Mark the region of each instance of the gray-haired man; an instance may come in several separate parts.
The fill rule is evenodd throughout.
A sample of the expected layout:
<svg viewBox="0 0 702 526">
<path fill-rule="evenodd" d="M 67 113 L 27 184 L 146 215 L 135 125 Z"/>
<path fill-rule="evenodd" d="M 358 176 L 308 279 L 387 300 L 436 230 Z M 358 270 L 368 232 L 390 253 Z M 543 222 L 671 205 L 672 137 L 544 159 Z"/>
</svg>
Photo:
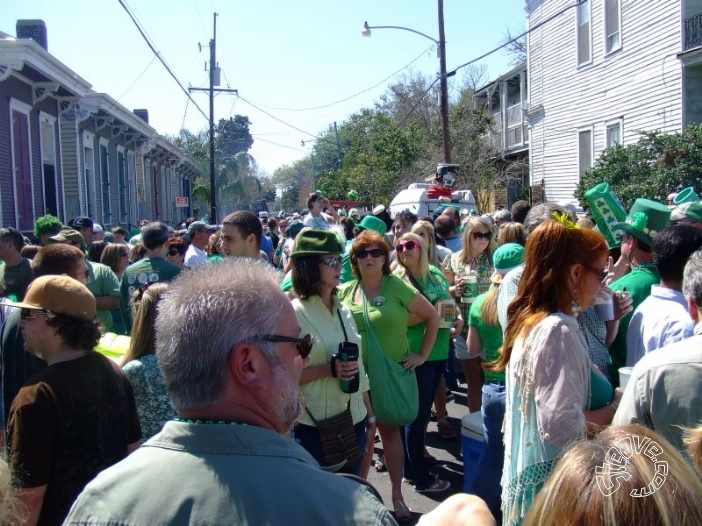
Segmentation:
<svg viewBox="0 0 702 526">
<path fill-rule="evenodd" d="M 144 444 L 136 454 L 98 476 L 77 500 L 65 524 L 177 525 L 182 524 L 396 524 L 389 512 L 363 485 L 323 471 L 305 450 L 286 436 L 300 412 L 297 387 L 311 347 L 309 339 L 300 338 L 300 328 L 290 302 L 279 289 L 279 278 L 271 267 L 250 258 L 230 258 L 183 273 L 170 287 L 160 305 L 156 326 L 157 338 L 156 351 L 172 401 L 181 418 L 165 424 L 163 431 Z"/>
</svg>

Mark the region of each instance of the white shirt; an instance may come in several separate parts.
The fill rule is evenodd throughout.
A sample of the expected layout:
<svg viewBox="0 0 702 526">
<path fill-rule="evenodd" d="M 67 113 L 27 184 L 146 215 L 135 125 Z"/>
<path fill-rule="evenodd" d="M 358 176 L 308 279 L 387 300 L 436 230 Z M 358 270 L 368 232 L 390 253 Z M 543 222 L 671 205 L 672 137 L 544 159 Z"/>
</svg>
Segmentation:
<svg viewBox="0 0 702 526">
<path fill-rule="evenodd" d="M 688 312 L 686 299 L 682 292 L 653 285 L 651 289 L 651 295 L 642 302 L 633 313 L 627 332 L 627 366 L 634 366 L 646 354 L 652 351 L 675 342 L 691 337 L 694 331 L 694 325 Z"/>
<path fill-rule="evenodd" d="M 191 244 L 187 250 L 185 256 L 184 261 L 184 265 L 189 268 L 194 268 L 202 263 L 207 262 L 207 255 L 205 251 L 198 248 Z"/>
</svg>

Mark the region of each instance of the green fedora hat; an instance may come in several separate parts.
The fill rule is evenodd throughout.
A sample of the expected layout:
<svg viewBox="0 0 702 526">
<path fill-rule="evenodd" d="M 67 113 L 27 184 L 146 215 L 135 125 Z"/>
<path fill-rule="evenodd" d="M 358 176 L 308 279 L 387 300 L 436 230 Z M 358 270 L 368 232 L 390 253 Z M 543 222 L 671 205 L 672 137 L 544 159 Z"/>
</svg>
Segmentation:
<svg viewBox="0 0 702 526">
<path fill-rule="evenodd" d="M 384 221 L 372 215 L 366 215 L 360 223 L 356 223 L 356 227 L 368 230 L 373 230 L 377 232 L 381 235 L 385 235 L 387 230 L 387 226 Z"/>
<path fill-rule="evenodd" d="M 635 201 L 630 210 L 625 222 L 615 224 L 612 229 L 621 230 L 633 236 L 642 242 L 651 247 L 653 240 L 659 232 L 669 225 L 671 212 L 669 208 L 661 203 L 646 199 L 640 198 Z"/>
<path fill-rule="evenodd" d="M 295 239 L 295 250 L 290 257 L 319 256 L 329 254 L 343 254 L 344 248 L 336 234 L 332 231 L 325 231 L 309 229 L 299 233 Z"/>
</svg>

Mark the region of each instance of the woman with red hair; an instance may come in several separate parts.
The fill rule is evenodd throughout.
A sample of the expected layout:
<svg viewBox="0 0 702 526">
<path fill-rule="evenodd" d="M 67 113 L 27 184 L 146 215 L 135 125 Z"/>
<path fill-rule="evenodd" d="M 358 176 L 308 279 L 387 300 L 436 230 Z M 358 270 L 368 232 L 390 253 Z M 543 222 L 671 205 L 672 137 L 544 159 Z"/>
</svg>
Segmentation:
<svg viewBox="0 0 702 526">
<path fill-rule="evenodd" d="M 617 390 L 609 403 L 600 409 L 590 410 L 591 398 L 601 397 L 600 389 L 611 389 L 610 385 L 590 375 L 595 370 L 589 357 L 587 341 L 578 319 L 579 312 L 592 306 L 607 274 L 608 247 L 604 237 L 595 231 L 578 227 L 563 215 L 556 214 L 556 220 L 547 220 L 531 233 L 526 245 L 524 272 L 517 295 L 508 310 L 508 321 L 500 358 L 487 367 L 493 370 L 506 370 L 505 460 L 502 484 L 503 524 L 511 525 L 519 523 L 564 450 L 569 444 L 596 432 L 598 428 L 611 423 L 622 392 Z"/>
</svg>

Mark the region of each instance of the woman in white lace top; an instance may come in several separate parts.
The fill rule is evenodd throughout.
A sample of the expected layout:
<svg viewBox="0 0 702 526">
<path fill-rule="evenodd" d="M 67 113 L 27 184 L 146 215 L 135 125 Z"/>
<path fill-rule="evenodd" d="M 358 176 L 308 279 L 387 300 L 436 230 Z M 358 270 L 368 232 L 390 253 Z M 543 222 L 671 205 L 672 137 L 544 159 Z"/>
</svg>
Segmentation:
<svg viewBox="0 0 702 526">
<path fill-rule="evenodd" d="M 519 524 L 565 447 L 572 442 L 586 437 L 587 433 L 611 422 L 621 393 L 617 392 L 612 402 L 601 409 L 590 411 L 591 386 L 590 373 L 592 367 L 589 356 L 587 342 L 577 318 L 580 311 L 592 306 L 606 273 L 608 250 L 604 236 L 592 230 L 578 228 L 563 215 L 543 223 L 528 238 L 525 256 L 525 268 L 518 293 L 508 310 L 509 319 L 500 358 L 490 368 L 506 371 L 505 461 L 502 484 L 503 525 Z"/>
</svg>

